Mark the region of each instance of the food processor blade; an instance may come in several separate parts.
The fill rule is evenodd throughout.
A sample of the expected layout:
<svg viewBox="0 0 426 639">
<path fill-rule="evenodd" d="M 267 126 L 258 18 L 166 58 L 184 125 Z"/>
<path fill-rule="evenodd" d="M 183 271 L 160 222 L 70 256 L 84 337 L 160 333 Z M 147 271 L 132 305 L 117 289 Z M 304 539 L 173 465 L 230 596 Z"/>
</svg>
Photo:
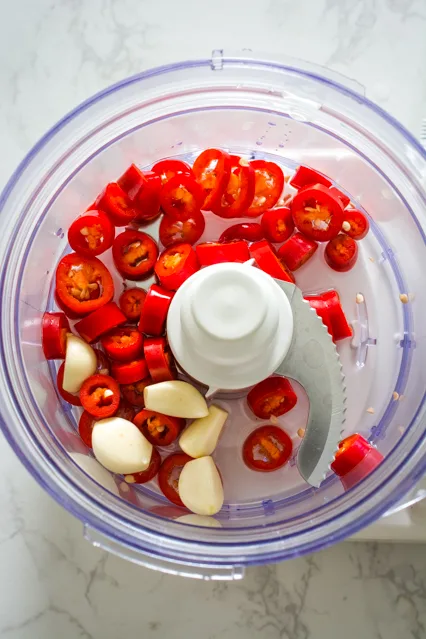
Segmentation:
<svg viewBox="0 0 426 639">
<path fill-rule="evenodd" d="M 303 440 L 297 455 L 297 466 L 302 476 L 310 485 L 317 487 L 321 484 L 334 459 L 342 434 L 346 409 L 346 392 L 345 381 L 338 353 L 329 333 L 317 314 L 304 299 L 301 290 L 291 283 L 275 280 L 288 297 L 293 311 L 294 323 L 293 341 L 289 351 L 275 373 L 292 378 L 303 386 L 308 396 L 310 405 L 308 422 Z"/>
</svg>

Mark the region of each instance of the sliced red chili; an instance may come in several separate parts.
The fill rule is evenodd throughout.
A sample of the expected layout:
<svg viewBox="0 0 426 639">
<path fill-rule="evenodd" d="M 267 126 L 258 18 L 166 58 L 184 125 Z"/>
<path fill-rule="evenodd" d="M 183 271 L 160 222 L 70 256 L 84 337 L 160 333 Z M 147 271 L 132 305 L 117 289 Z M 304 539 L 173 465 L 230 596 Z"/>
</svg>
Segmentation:
<svg viewBox="0 0 426 639">
<path fill-rule="evenodd" d="M 157 474 L 160 468 L 161 464 L 161 457 L 157 450 L 153 447 L 150 463 L 147 469 L 139 472 L 128 475 L 125 475 L 125 481 L 132 484 L 135 483 L 139 484 L 143 484 L 148 482 L 152 480 Z"/>
<path fill-rule="evenodd" d="M 292 234 L 294 230 L 294 222 L 290 208 L 286 207 L 281 207 L 279 208 L 266 210 L 261 219 L 261 226 L 265 237 L 269 242 L 278 243 L 285 242 Z"/>
<path fill-rule="evenodd" d="M 94 418 L 91 414 L 86 411 L 84 411 L 81 415 L 78 428 L 79 434 L 83 442 L 90 448 L 92 448 L 92 432 L 95 424 L 98 420 Z"/>
<path fill-rule="evenodd" d="M 120 177 L 117 181 L 117 183 L 124 192 L 128 195 L 131 201 L 141 188 L 143 184 L 144 180 L 143 172 L 134 164 L 132 163 L 126 171 Z"/>
<path fill-rule="evenodd" d="M 199 212 L 204 198 L 204 191 L 198 182 L 190 174 L 177 174 L 165 183 L 162 188 L 160 197 L 161 207 L 165 213 L 174 219 L 185 220 Z"/>
<path fill-rule="evenodd" d="M 46 359 L 64 359 L 66 351 L 66 341 L 67 333 L 71 332 L 68 320 L 63 312 L 52 313 L 44 312 L 42 320 L 42 346 L 44 355 Z"/>
<path fill-rule="evenodd" d="M 295 233 L 288 241 L 279 248 L 277 254 L 279 258 L 291 271 L 295 271 L 305 264 L 313 255 L 316 251 L 318 247 L 317 243 L 300 233 Z"/>
<path fill-rule="evenodd" d="M 111 331 L 102 337 L 101 342 L 104 349 L 110 358 L 116 361 L 127 361 L 136 359 L 143 354 L 143 338 L 140 332 L 134 327 L 122 327 Z"/>
<path fill-rule="evenodd" d="M 337 196 L 341 201 L 344 208 L 346 208 L 350 202 L 350 198 L 343 193 L 335 187 L 331 187 L 329 190 L 333 195 L 337 195 Z"/>
<path fill-rule="evenodd" d="M 155 446 L 167 446 L 174 442 L 185 426 L 185 420 L 180 418 L 166 416 L 160 413 L 151 411 L 144 409 L 137 414 L 133 420 L 135 424 L 141 431 L 148 441 Z"/>
<path fill-rule="evenodd" d="M 281 280 L 294 283 L 294 278 L 292 274 L 282 262 L 277 257 L 273 248 L 267 240 L 262 240 L 262 241 L 254 243 L 250 246 L 250 254 L 255 260 L 259 268 L 273 277 Z"/>
<path fill-rule="evenodd" d="M 250 259 L 250 252 L 247 243 L 243 240 L 239 240 L 228 243 L 212 242 L 203 243 L 196 246 L 196 253 L 201 266 L 208 266 L 219 263 L 228 262 L 244 262 Z"/>
<path fill-rule="evenodd" d="M 78 431 L 79 429 L 79 434 L 84 443 L 90 448 L 92 448 L 92 435 L 93 429 L 98 419 L 85 410 L 80 417 Z M 125 400 L 121 398 L 117 411 L 115 412 L 115 416 L 129 421 L 133 421 L 135 411 L 131 405 Z"/>
<path fill-rule="evenodd" d="M 334 341 L 344 339 L 352 336 L 352 330 L 348 323 L 340 302 L 340 298 L 336 290 L 331 290 L 317 295 L 308 295 L 304 296 L 305 299 L 321 318 L 324 324 L 327 328 Z"/>
<path fill-rule="evenodd" d="M 144 289 L 137 287 L 133 287 L 124 290 L 119 299 L 119 305 L 121 310 L 124 314 L 129 322 L 139 322 L 142 307 L 146 297 L 147 293 Z"/>
<path fill-rule="evenodd" d="M 201 237 L 205 229 L 205 218 L 201 212 L 194 211 L 188 219 L 175 219 L 165 214 L 161 221 L 159 229 L 159 235 L 161 243 L 167 248 L 176 244 L 182 243 L 195 244 Z"/>
<path fill-rule="evenodd" d="M 153 383 L 152 379 L 149 377 L 145 378 L 133 383 L 121 385 L 121 391 L 125 399 L 131 404 L 139 408 L 143 408 L 145 406 L 144 399 L 144 391 L 145 387 Z"/>
<path fill-rule="evenodd" d="M 92 210 L 87 213 L 77 218 L 71 225 L 68 231 L 68 241 L 73 251 L 81 255 L 89 257 L 97 256 L 111 247 L 115 236 L 115 228 L 111 221 L 103 211 Z"/>
<path fill-rule="evenodd" d="M 248 394 L 247 398 L 248 404 L 251 409 L 256 416 L 263 419 L 268 419 L 272 416 L 278 417 L 290 411 L 297 404 L 297 397 L 291 384 L 285 377 L 270 377 L 257 384 Z"/>
<path fill-rule="evenodd" d="M 177 378 L 177 373 L 173 358 L 168 347 L 166 340 L 162 337 L 156 337 L 152 338 L 146 338 L 144 344 L 144 354 L 146 363 L 148 367 L 150 377 L 156 383 L 164 381 L 169 381 Z"/>
<path fill-rule="evenodd" d="M 83 339 L 90 343 L 96 341 L 101 335 L 126 322 L 126 318 L 115 302 L 110 302 L 101 308 L 95 311 L 75 324 L 75 328 Z"/>
<path fill-rule="evenodd" d="M 71 253 L 61 259 L 56 270 L 56 296 L 59 304 L 66 314 L 69 310 L 73 317 L 81 317 L 96 310 L 109 302 L 114 297 L 114 286 L 112 278 L 108 270 L 98 258 L 94 257 L 90 258 L 81 256 L 76 253 Z"/>
<path fill-rule="evenodd" d="M 245 240 L 249 242 L 255 242 L 264 239 L 264 233 L 260 224 L 254 222 L 248 223 L 241 223 L 233 225 L 224 231 L 219 238 L 219 242 L 230 242 L 234 240 Z"/>
<path fill-rule="evenodd" d="M 293 447 L 292 442 L 288 434 L 279 427 L 267 425 L 259 428 L 252 432 L 245 441 L 243 445 L 243 459 L 245 464 L 252 470 L 262 472 L 270 472 L 278 469 L 284 466 L 289 459 L 291 455 Z"/>
<path fill-rule="evenodd" d="M 252 204 L 246 214 L 249 217 L 257 217 L 269 209 L 274 207 L 280 198 L 284 188 L 284 175 L 280 167 L 275 163 L 262 160 L 252 160 L 251 165 L 255 171 L 255 192 Z"/>
<path fill-rule="evenodd" d="M 334 270 L 340 272 L 346 272 L 353 268 L 357 260 L 358 254 L 358 246 L 355 240 L 347 235 L 340 234 L 328 242 L 326 246 L 324 255 L 326 263 Z"/>
<path fill-rule="evenodd" d="M 161 180 L 162 184 L 166 183 L 169 180 L 176 175 L 181 174 L 185 174 L 194 177 L 192 169 L 189 164 L 183 161 L 174 159 L 166 159 L 158 162 L 152 167 L 152 171 L 159 175 Z"/>
<path fill-rule="evenodd" d="M 228 218 L 243 217 L 246 213 L 253 201 L 255 190 L 255 171 L 252 165 L 247 162 L 242 160 L 239 156 L 231 156 L 231 169 L 228 183 L 219 201 L 212 209 L 219 217 Z"/>
<path fill-rule="evenodd" d="M 120 401 L 120 389 L 118 384 L 111 376 L 97 374 L 90 377 L 83 382 L 80 391 L 80 400 L 83 407 L 89 414 L 99 419 L 110 417 L 117 411 Z"/>
<path fill-rule="evenodd" d="M 180 244 L 165 250 L 160 256 L 155 266 L 155 272 L 162 286 L 169 290 L 177 290 L 183 282 L 200 268 L 197 256 L 195 252 L 190 244 Z"/>
<path fill-rule="evenodd" d="M 127 362 L 112 362 L 111 369 L 112 375 L 119 384 L 134 384 L 139 381 L 144 379 L 149 376 L 147 364 L 144 359 L 140 358 Z"/>
<path fill-rule="evenodd" d="M 371 444 L 363 437 L 358 434 L 353 434 L 340 442 L 339 447 L 336 453 L 334 462 L 331 465 L 331 469 L 339 476 L 343 476 L 352 470 L 362 461 L 372 448 Z"/>
<path fill-rule="evenodd" d="M 290 179 L 290 183 L 294 188 L 299 189 L 316 184 L 321 184 L 326 187 L 331 187 L 331 181 L 327 177 L 320 173 L 308 167 L 300 166 L 297 170 L 293 177 Z"/>
<path fill-rule="evenodd" d="M 148 171 L 143 173 L 143 181 L 141 187 L 134 196 L 133 201 L 137 214 L 134 221 L 140 224 L 152 222 L 155 219 L 160 215 L 161 181 L 160 177 L 155 173 Z"/>
<path fill-rule="evenodd" d="M 117 236 L 114 241 L 112 248 L 112 252 L 115 265 L 117 269 L 123 277 L 132 280 L 142 280 L 152 275 L 158 255 L 158 247 L 152 237 L 147 234 L 137 230 L 126 230 Z"/>
<path fill-rule="evenodd" d="M 124 226 L 133 221 L 137 214 L 137 211 L 132 201 L 124 190 L 116 183 L 110 183 L 95 201 L 96 208 L 105 212 L 115 226 Z"/>
<path fill-rule="evenodd" d="M 164 495 L 175 505 L 185 507 L 179 496 L 178 487 L 180 474 L 185 464 L 193 459 L 184 453 L 175 453 L 164 459 L 160 468 L 158 476 L 158 480 L 159 486 Z"/>
<path fill-rule="evenodd" d="M 63 389 L 63 384 L 64 370 L 65 364 L 64 361 L 58 369 L 57 378 L 57 386 L 59 393 L 63 399 L 74 406 L 81 406 L 80 398 L 78 394 L 74 395 Z"/>
<path fill-rule="evenodd" d="M 344 221 L 343 225 L 345 233 L 350 237 L 358 241 L 362 239 L 367 235 L 370 226 L 367 218 L 362 212 L 355 209 L 347 209 L 344 213 Z M 348 223 L 350 228 L 346 228 Z"/>
<path fill-rule="evenodd" d="M 202 187 L 204 192 L 204 196 L 201 208 L 205 210 L 214 210 L 219 204 L 228 184 L 231 170 L 231 158 L 229 154 L 223 151 L 211 148 L 204 151 L 195 159 L 193 166 L 193 170 L 196 180 Z"/>
<path fill-rule="evenodd" d="M 316 185 L 304 188 L 297 193 L 290 204 L 294 222 L 298 230 L 310 239 L 319 242 L 326 242 L 336 237 L 341 230 L 344 219 L 343 206 L 339 197 L 331 193 L 330 189 L 317 183 Z"/>
<path fill-rule="evenodd" d="M 138 328 L 140 332 L 149 335 L 159 336 L 164 332 L 166 320 L 171 301 L 173 298 L 174 293 L 161 288 L 157 285 L 153 284 L 149 289 L 141 311 L 141 316 Z"/>
</svg>

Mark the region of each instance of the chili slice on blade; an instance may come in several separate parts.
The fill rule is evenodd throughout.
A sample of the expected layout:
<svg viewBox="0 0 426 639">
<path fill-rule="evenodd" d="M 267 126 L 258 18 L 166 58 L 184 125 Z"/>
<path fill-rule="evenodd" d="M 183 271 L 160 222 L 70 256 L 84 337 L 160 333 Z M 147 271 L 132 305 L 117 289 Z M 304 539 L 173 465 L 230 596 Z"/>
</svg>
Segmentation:
<svg viewBox="0 0 426 639">
<path fill-rule="evenodd" d="M 44 355 L 47 360 L 56 359 L 64 359 L 66 351 L 66 339 L 67 333 L 71 332 L 68 320 L 64 313 L 60 312 L 52 313 L 44 312 L 42 320 L 42 346 Z"/>
<path fill-rule="evenodd" d="M 278 417 L 290 411 L 297 404 L 297 397 L 291 384 L 285 377 L 270 377 L 257 384 L 247 395 L 248 404 L 255 416 L 264 419 L 268 419 L 272 416 Z"/>
<path fill-rule="evenodd" d="M 157 446 L 167 446 L 174 442 L 185 426 L 185 420 L 181 418 L 170 417 L 157 412 L 151 411 L 144 409 L 137 414 L 133 420 L 135 424 L 152 445 Z"/>
<path fill-rule="evenodd" d="M 83 339 L 88 342 L 91 343 L 97 340 L 101 335 L 126 322 L 126 318 L 115 302 L 110 302 L 101 308 L 95 311 L 75 324 L 75 328 Z"/>
<path fill-rule="evenodd" d="M 156 337 L 152 338 L 146 338 L 143 347 L 146 364 L 147 364 L 150 376 L 155 383 L 176 379 L 177 375 L 173 359 L 165 339 L 161 337 Z"/>
<path fill-rule="evenodd" d="M 120 274 L 124 277 L 131 280 L 142 280 L 152 275 L 158 255 L 158 249 L 157 245 L 151 236 L 138 230 L 126 230 L 117 236 L 114 241 L 112 248 L 112 252 L 115 265 Z"/>
<path fill-rule="evenodd" d="M 102 307 L 114 297 L 114 286 L 112 278 L 108 270 L 98 258 L 94 257 L 90 258 L 81 256 L 76 253 L 71 253 L 61 258 L 56 271 L 56 297 L 59 305 L 65 313 L 69 310 L 74 318 L 86 315 Z"/>
<path fill-rule="evenodd" d="M 262 240 L 262 241 L 254 243 L 250 246 L 250 254 L 255 260 L 259 268 L 273 277 L 288 282 L 294 283 L 294 278 L 292 274 L 282 262 L 278 258 L 273 248 L 267 240 Z"/>
<path fill-rule="evenodd" d="M 201 266 L 208 266 L 219 263 L 228 262 L 244 262 L 250 259 L 250 252 L 247 243 L 243 240 L 239 240 L 227 243 L 211 242 L 203 243 L 196 246 L 196 251 L 199 262 Z"/>
<path fill-rule="evenodd" d="M 170 304 L 173 297 L 174 293 L 166 290 L 155 284 L 153 284 L 149 289 L 141 310 L 141 316 L 138 328 L 140 332 L 149 335 L 159 336 L 164 332 L 166 320 Z"/>
<path fill-rule="evenodd" d="M 180 244 L 165 250 L 160 256 L 155 266 L 155 272 L 162 286 L 170 290 L 177 290 L 183 282 L 200 268 L 197 256 L 195 252 L 190 244 Z"/>
<path fill-rule="evenodd" d="M 80 392 L 80 400 L 83 407 L 89 414 L 99 419 L 103 419 L 114 415 L 118 408 L 120 401 L 120 390 L 118 384 L 111 376 L 96 374 L 86 380 L 81 387 Z"/>
<path fill-rule="evenodd" d="M 319 315 L 334 341 L 344 339 L 352 336 L 352 330 L 348 323 L 340 302 L 340 298 L 336 290 L 331 290 L 317 295 L 305 295 L 304 298 L 317 313 Z"/>
</svg>

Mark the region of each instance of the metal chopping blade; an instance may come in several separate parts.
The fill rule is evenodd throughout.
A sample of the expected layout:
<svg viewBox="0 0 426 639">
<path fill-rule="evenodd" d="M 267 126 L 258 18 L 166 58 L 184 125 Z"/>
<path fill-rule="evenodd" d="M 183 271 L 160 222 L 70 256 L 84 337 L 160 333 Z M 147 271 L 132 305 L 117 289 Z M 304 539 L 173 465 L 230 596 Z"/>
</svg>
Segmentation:
<svg viewBox="0 0 426 639">
<path fill-rule="evenodd" d="M 309 417 L 304 437 L 297 456 L 297 464 L 300 474 L 310 485 L 317 487 L 321 484 L 334 459 L 342 434 L 346 409 L 346 393 L 345 380 L 337 350 L 326 328 L 314 309 L 304 299 L 301 291 L 294 284 L 275 280 L 288 297 L 293 311 L 294 325 L 293 341 L 290 350 L 275 373 L 292 378 L 303 386 L 309 398 Z"/>
</svg>

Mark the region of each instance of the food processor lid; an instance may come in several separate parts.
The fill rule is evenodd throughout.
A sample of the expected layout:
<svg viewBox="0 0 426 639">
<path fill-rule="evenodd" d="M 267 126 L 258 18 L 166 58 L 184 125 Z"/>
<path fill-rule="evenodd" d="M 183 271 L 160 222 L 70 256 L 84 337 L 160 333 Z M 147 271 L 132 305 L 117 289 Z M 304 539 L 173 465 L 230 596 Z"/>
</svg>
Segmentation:
<svg viewBox="0 0 426 639">
<path fill-rule="evenodd" d="M 313 486 L 319 486 L 334 459 L 342 435 L 346 407 L 344 378 L 337 350 L 325 326 L 317 314 L 303 298 L 302 292 L 294 284 L 274 279 L 249 263 L 224 263 L 207 267 L 192 275 L 177 291 L 170 306 L 167 323 L 167 330 L 170 347 L 180 367 L 191 377 L 209 387 L 208 396 L 219 390 L 234 390 L 250 387 L 274 373 L 292 378 L 303 386 L 309 398 L 310 410 L 304 438 L 297 455 L 297 464 L 302 477 Z"/>
</svg>

